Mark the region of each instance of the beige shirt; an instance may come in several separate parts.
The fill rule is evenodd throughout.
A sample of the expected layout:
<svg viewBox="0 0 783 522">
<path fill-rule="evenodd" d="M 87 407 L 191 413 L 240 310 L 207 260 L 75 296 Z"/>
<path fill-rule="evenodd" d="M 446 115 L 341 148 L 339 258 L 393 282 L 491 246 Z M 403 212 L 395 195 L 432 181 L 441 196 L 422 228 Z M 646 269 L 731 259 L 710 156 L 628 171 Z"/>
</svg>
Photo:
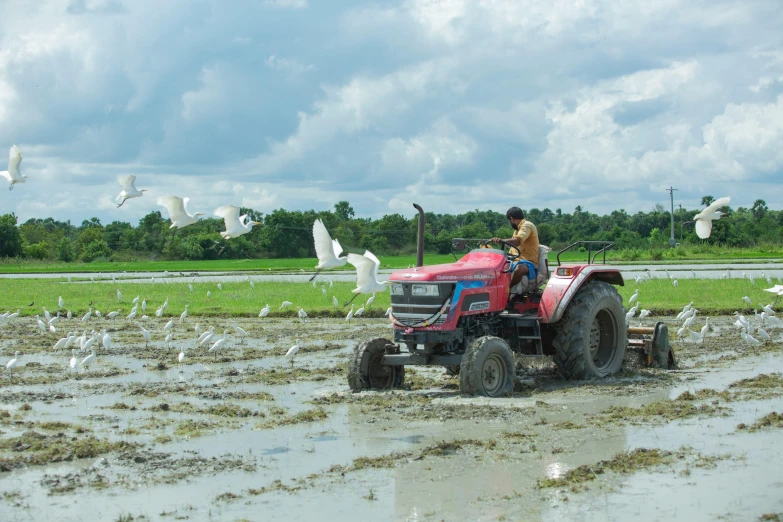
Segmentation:
<svg viewBox="0 0 783 522">
<path fill-rule="evenodd" d="M 518 229 L 514 232 L 513 237 L 518 238 L 520 242 L 519 249 L 521 253 L 517 258 L 517 260 L 522 259 L 528 260 L 534 263 L 538 263 L 538 255 L 539 241 L 536 227 L 533 223 L 523 219 L 520 223 Z"/>
</svg>

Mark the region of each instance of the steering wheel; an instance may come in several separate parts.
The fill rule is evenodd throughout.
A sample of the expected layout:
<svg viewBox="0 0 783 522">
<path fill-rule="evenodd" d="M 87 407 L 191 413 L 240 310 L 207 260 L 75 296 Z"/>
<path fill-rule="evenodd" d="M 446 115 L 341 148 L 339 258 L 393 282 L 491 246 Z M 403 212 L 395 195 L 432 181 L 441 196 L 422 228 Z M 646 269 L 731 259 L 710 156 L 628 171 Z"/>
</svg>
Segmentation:
<svg viewBox="0 0 783 522">
<path fill-rule="evenodd" d="M 518 247 L 508 242 L 504 241 L 496 242 L 501 245 L 501 249 L 503 250 L 506 257 L 508 261 L 514 261 L 522 254 Z M 488 240 L 485 244 L 493 243 Z"/>
</svg>

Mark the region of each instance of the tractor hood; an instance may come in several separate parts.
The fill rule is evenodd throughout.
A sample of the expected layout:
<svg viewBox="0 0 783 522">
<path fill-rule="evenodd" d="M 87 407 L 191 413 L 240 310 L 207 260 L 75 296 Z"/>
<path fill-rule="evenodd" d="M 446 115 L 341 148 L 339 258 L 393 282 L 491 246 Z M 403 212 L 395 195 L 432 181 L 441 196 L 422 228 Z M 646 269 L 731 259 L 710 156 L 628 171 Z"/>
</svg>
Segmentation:
<svg viewBox="0 0 783 522">
<path fill-rule="evenodd" d="M 483 248 L 473 250 L 454 263 L 442 264 L 419 267 L 395 271 L 390 275 L 389 280 L 405 282 L 416 281 L 441 282 L 479 280 L 488 281 L 498 276 L 507 263 L 506 256 L 502 250 Z"/>
</svg>

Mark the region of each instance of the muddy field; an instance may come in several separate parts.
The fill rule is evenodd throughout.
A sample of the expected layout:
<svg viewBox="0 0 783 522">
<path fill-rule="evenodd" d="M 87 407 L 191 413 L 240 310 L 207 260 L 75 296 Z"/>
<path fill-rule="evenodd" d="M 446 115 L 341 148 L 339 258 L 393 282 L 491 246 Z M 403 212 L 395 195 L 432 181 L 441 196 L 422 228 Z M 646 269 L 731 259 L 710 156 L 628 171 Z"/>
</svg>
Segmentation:
<svg viewBox="0 0 783 522">
<path fill-rule="evenodd" d="M 783 330 L 771 331 L 773 340 L 755 348 L 745 344 L 732 326 L 733 317 L 711 319 L 713 330 L 703 343 L 674 341 L 679 370 L 664 371 L 639 368 L 635 354 L 629 352 L 623 374 L 600 382 L 563 381 L 549 361 L 518 363 L 517 386 L 512 397 L 493 399 L 460 397 L 458 380 L 441 369 L 406 368 L 405 390 L 386 393 L 349 393 L 345 373 L 354 345 L 365 339 L 392 336 L 386 320 L 378 319 L 242 320 L 236 323 L 248 333 L 244 339 L 223 319 L 190 318 L 174 326 L 175 343 L 167 350 L 162 327 L 169 318 L 145 321 L 153 341 L 146 345 L 138 327 L 124 320 L 59 321 L 57 334 L 41 334 L 33 318 L 0 325 L 0 346 L 3 365 L 20 350 L 18 365 L 0 377 L 0 520 L 417 520 L 625 520 L 630 519 L 783 520 Z M 95 363 L 86 370 L 69 368 L 70 350 L 53 353 L 51 348 L 66 331 L 86 328 L 109 331 L 112 347 L 98 349 Z M 195 347 L 194 325 L 215 326 L 216 339 L 229 330 L 217 355 Z M 292 365 L 284 356 L 298 337 L 301 347 Z M 176 360 L 182 345 L 186 347 L 181 368 Z"/>
</svg>

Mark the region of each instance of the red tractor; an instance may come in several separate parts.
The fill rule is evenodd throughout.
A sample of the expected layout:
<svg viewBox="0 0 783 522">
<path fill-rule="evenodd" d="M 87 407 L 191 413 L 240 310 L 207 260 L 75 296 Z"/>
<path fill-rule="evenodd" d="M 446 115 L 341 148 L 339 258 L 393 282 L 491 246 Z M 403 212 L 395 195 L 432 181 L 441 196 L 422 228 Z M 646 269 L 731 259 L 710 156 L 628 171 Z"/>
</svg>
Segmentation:
<svg viewBox="0 0 783 522">
<path fill-rule="evenodd" d="M 557 253 L 557 267 L 549 274 L 545 246 L 539 261 L 539 277 L 522 288 L 510 289 L 510 261 L 516 257 L 515 247 L 506 243 L 495 249 L 485 240 L 454 239 L 452 251 L 463 249 L 474 243 L 476 247 L 454 263 L 421 267 L 421 253 L 417 267 L 393 272 L 389 278 L 394 329 L 393 341 L 381 338 L 365 341 L 355 348 L 348 379 L 352 391 L 370 389 L 383 390 L 402 386 L 406 365 L 439 365 L 460 376 L 460 391 L 464 394 L 496 397 L 512 392 L 515 373 L 514 351 L 519 358 L 551 356 L 563 375 L 570 379 L 589 379 L 606 377 L 621 371 L 628 344 L 644 349 L 648 362 L 665 368 L 673 362 L 666 326 L 661 322 L 654 328 L 628 328 L 622 300 L 614 285 L 625 284 L 617 267 L 595 263 L 596 258 L 612 247 L 611 242 L 583 241 L 575 243 Z M 561 253 L 576 247 L 585 247 L 588 263 L 564 265 L 560 260 Z M 654 333 L 652 339 L 628 339 L 629 334 L 637 335 Z"/>
</svg>

